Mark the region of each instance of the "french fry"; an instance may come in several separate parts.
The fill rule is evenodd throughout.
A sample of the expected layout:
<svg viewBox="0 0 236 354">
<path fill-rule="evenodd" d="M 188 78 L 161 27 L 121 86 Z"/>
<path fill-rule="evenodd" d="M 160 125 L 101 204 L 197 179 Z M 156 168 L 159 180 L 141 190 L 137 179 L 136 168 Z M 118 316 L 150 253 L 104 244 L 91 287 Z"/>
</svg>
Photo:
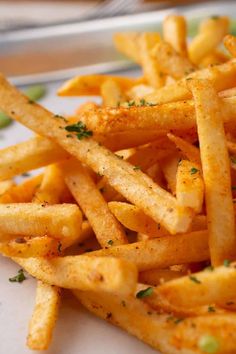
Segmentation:
<svg viewBox="0 0 236 354">
<path fill-rule="evenodd" d="M 170 234 L 166 230 L 154 221 L 148 216 L 144 214 L 142 210 L 135 206 L 127 203 L 114 201 L 108 203 L 108 206 L 111 211 L 120 222 L 122 224 L 127 228 L 134 231 L 147 235 L 150 237 L 158 237 Z"/>
<path fill-rule="evenodd" d="M 137 43 L 140 35 L 140 33 L 136 32 L 122 32 L 118 33 L 113 34 L 113 42 L 117 50 L 135 62 L 139 63 L 140 64 L 141 62 L 140 57 L 140 53 L 139 48 Z"/>
<path fill-rule="evenodd" d="M 176 178 L 178 166 L 179 162 L 181 158 L 179 153 L 175 153 L 171 155 L 166 157 L 161 163 L 161 167 L 165 178 L 167 182 L 168 189 L 175 195 L 176 195 Z"/>
<path fill-rule="evenodd" d="M 185 140 L 179 137 L 174 135 L 175 134 L 168 133 L 167 136 L 176 146 L 181 152 L 184 156 L 188 158 L 191 162 L 199 166 L 201 166 L 201 162 L 199 149 Z"/>
<path fill-rule="evenodd" d="M 0 107 L 9 115 L 35 131 L 49 138 L 54 140 L 75 157 L 85 163 L 96 172 L 107 177 L 109 184 L 134 204 L 142 208 L 145 213 L 168 229 L 171 233 L 184 232 L 187 230 L 191 222 L 192 214 L 188 209 L 186 210 L 178 207 L 175 198 L 153 182 L 149 177 L 145 175 L 140 171 L 133 170 L 133 166 L 120 159 L 105 148 L 90 138 L 79 140 L 75 135 L 71 135 L 68 139 L 68 133 L 66 129 L 67 123 L 62 119 L 55 118 L 49 111 L 37 104 L 29 104 L 28 99 L 7 82 L 2 75 L 0 78 Z"/>
<path fill-rule="evenodd" d="M 133 264 L 125 260 L 108 257 L 92 257 L 84 255 L 74 256 L 56 257 L 50 260 L 43 258 L 30 258 L 26 259 L 15 257 L 12 259 L 16 262 L 30 274 L 40 280 L 48 284 L 55 285 L 64 288 L 85 290 L 98 291 L 105 291 L 120 294 L 131 294 L 135 289 L 137 278 L 137 269 Z"/>
<path fill-rule="evenodd" d="M 212 52 L 208 55 L 202 59 L 198 66 L 200 67 L 198 68 L 205 68 L 214 65 L 218 65 L 226 62 L 230 59 L 229 56 L 219 50 L 216 49 L 216 50 Z"/>
<path fill-rule="evenodd" d="M 190 62 L 188 58 L 180 55 L 174 49 L 169 43 L 162 41 L 158 42 L 154 47 L 151 52 L 151 53 L 157 64 L 161 72 L 172 77 L 176 79 L 180 79 L 185 76 L 191 73 L 196 69 L 194 65 Z"/>
<path fill-rule="evenodd" d="M 149 85 L 141 84 L 133 86 L 130 90 L 129 89 L 126 93 L 129 99 L 133 100 L 137 100 L 142 98 L 146 95 L 154 92 L 155 89 Z"/>
<path fill-rule="evenodd" d="M 26 238 L 17 238 L 9 242 L 0 242 L 0 253 L 5 256 L 12 257 L 21 257 L 25 258 L 34 257 L 52 257 L 60 253 L 60 241 L 47 236 L 40 236 L 42 237 Z"/>
<path fill-rule="evenodd" d="M 219 96 L 223 98 L 227 98 L 231 97 L 236 96 L 236 87 L 233 87 L 233 88 L 222 91 L 219 93 Z"/>
<path fill-rule="evenodd" d="M 236 86 L 236 61 L 233 59 L 229 61 L 220 65 L 217 65 L 213 67 L 202 69 L 188 75 L 184 78 L 171 85 L 166 86 L 159 89 L 152 93 L 145 96 L 146 101 L 153 104 L 159 104 L 171 102 L 175 102 L 181 100 L 186 100 L 191 98 L 191 94 L 187 88 L 187 84 L 190 78 L 195 79 L 199 79 L 210 80 L 217 92 Z"/>
<path fill-rule="evenodd" d="M 29 333 L 27 339 L 27 344 L 30 349 L 35 350 L 44 350 L 48 349 L 51 341 L 53 329 L 54 329 L 59 309 L 61 292 L 59 287 L 49 285 L 38 280 L 36 293 L 35 308 L 29 326 Z"/>
<path fill-rule="evenodd" d="M 139 282 L 144 283 L 150 285 L 156 286 L 164 283 L 174 279 L 178 279 L 180 277 L 185 275 L 185 273 L 180 271 L 176 271 L 168 269 L 151 269 L 153 270 L 148 270 L 140 272 L 139 275 Z"/>
<path fill-rule="evenodd" d="M 65 176 L 65 180 L 68 187 L 76 200 L 85 214 L 95 233 L 99 243 L 103 247 L 109 247 L 109 245 L 116 245 L 123 244 L 128 242 L 126 238 L 125 234 L 120 225 L 110 211 L 107 204 L 99 190 L 97 189 L 95 184 L 84 167 L 78 161 L 71 161 L 62 166 Z"/>
<path fill-rule="evenodd" d="M 221 265 L 224 259 L 234 259 L 236 255 L 236 243 L 235 220 L 231 188 L 231 181 L 229 161 L 223 124 L 221 113 L 221 108 L 218 97 L 210 82 L 206 81 L 200 81 L 190 80 L 189 84 L 195 101 L 197 122 L 203 174 L 205 187 L 205 191 L 207 214 L 207 218 L 209 233 L 209 243 L 212 265 Z"/>
<path fill-rule="evenodd" d="M 233 57 L 236 57 L 236 37 L 232 35 L 228 34 L 224 37 L 224 38 L 223 42 L 225 47 L 228 51 Z"/>
<path fill-rule="evenodd" d="M 9 179 L 8 180 L 0 181 L 0 199 L 2 195 L 6 193 L 14 186 L 15 186 L 15 184 L 13 180 Z"/>
<path fill-rule="evenodd" d="M 200 213 L 202 209 L 204 194 L 204 183 L 198 165 L 195 165 L 191 162 L 187 160 L 181 160 L 178 165 L 177 173 L 176 178 L 176 195 L 177 201 L 181 206 L 186 207 L 192 208 L 196 213 Z"/>
<path fill-rule="evenodd" d="M 222 17 L 216 18 L 212 18 L 204 20 L 200 25 L 199 33 L 191 42 L 188 49 L 189 57 L 194 64 L 198 64 L 202 59 L 216 48 L 220 43 L 224 37 L 228 33 L 229 27 L 229 21 L 228 17 Z"/>
<path fill-rule="evenodd" d="M 107 79 L 101 86 L 101 94 L 103 101 L 104 106 L 116 107 L 126 100 L 126 98 L 121 89 L 118 83 L 112 79 Z"/>
<path fill-rule="evenodd" d="M 46 235 L 61 241 L 63 248 L 79 240 L 79 237 L 82 219 L 80 209 L 75 205 L 71 205 L 67 204 L 48 206 L 44 204 L 24 203 L 13 203 L 9 204 L 0 204 L 0 232 L 4 234 L 11 234 L 13 238 L 17 235 L 30 236 L 44 236 Z"/>
<path fill-rule="evenodd" d="M 152 57 L 151 52 L 155 45 L 160 41 L 160 37 L 158 33 L 152 32 L 145 32 L 141 34 L 140 35 L 138 39 L 138 43 L 140 59 L 145 79 L 149 85 L 155 88 L 158 88 L 164 85 L 164 78 L 154 58 Z"/>
<path fill-rule="evenodd" d="M 138 84 L 141 80 L 131 78 L 114 76 L 108 75 L 97 75 L 93 74 L 93 75 L 78 76 L 71 79 L 65 83 L 59 88 L 58 93 L 59 96 L 76 96 L 87 95 L 85 96 L 94 95 L 100 95 L 101 89 L 102 84 L 109 79 L 117 83 L 120 87 L 123 92 L 129 89 L 134 85 Z"/>
<path fill-rule="evenodd" d="M 185 264 L 191 262 L 197 262 L 209 259 L 208 240 L 207 230 L 194 232 L 184 234 L 180 234 L 173 236 L 168 236 L 137 242 L 131 244 L 112 247 L 108 249 L 96 251 L 89 253 L 89 256 L 111 256 L 123 258 L 128 260 L 137 265 L 139 271 L 149 270 L 157 268 L 165 268 L 172 265 L 179 264 Z"/>
<path fill-rule="evenodd" d="M 10 178 L 28 171 L 39 168 L 52 163 L 56 161 L 65 159 L 68 155 L 59 147 L 53 143 L 41 137 L 34 137 L 26 142 L 20 143 L 4 149 L 0 150 L 0 155 L 1 175 L 0 180 Z"/>
<path fill-rule="evenodd" d="M 179 15 L 168 15 L 170 16 L 166 16 L 163 22 L 163 34 L 164 40 L 172 46 L 176 52 L 180 54 L 182 56 L 187 56 L 187 45 L 186 41 L 187 35 L 187 30 L 186 21 L 184 17 Z"/>
<path fill-rule="evenodd" d="M 236 282 L 234 265 L 224 266 L 217 267 L 211 270 L 211 268 L 205 270 L 191 275 L 172 280 L 161 285 L 155 289 L 156 302 L 166 309 L 172 306 L 183 310 L 182 311 L 207 305 L 215 304 L 221 307 L 235 308 L 235 290 Z M 188 297 L 190 293 L 192 297 Z"/>
</svg>

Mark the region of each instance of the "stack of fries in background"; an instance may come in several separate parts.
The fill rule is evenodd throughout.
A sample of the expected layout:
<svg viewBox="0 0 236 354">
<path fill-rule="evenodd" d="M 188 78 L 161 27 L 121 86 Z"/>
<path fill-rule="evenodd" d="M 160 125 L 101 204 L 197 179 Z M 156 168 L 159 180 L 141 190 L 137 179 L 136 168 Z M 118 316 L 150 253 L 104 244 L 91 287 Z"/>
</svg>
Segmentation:
<svg viewBox="0 0 236 354">
<path fill-rule="evenodd" d="M 31 349 L 42 350 L 49 346 L 58 313 L 62 287 L 70 289 L 83 305 L 94 314 L 122 328 L 163 353 L 172 354 L 213 353 L 228 354 L 236 352 L 236 266 L 236 242 L 234 196 L 236 181 L 236 38 L 228 34 L 229 19 L 225 17 L 213 17 L 203 21 L 196 36 L 188 46 L 186 39 L 186 21 L 182 16 L 170 15 L 163 22 L 163 33 L 117 33 L 113 39 L 117 49 L 142 66 L 143 76 L 138 79 L 103 75 L 79 76 L 65 83 L 58 92 L 60 96 L 101 95 L 101 106 L 91 102 L 83 104 L 71 118 L 55 115 L 26 97 L 0 76 L 0 109 L 39 135 L 27 141 L 0 151 L 1 194 L 0 199 L 0 253 L 11 258 L 38 281 L 35 308 L 30 323 L 27 344 Z M 16 185 L 10 180 L 15 176 L 46 165 L 42 174 Z M 25 275 L 20 270 L 18 277 Z"/>
</svg>

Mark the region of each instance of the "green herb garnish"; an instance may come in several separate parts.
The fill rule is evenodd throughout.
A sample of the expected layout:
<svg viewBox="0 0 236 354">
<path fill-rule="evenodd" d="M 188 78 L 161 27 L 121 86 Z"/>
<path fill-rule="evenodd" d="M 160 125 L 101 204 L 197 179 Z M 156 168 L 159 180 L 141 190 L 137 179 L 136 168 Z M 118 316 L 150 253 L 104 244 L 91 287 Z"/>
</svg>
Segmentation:
<svg viewBox="0 0 236 354">
<path fill-rule="evenodd" d="M 208 308 L 208 312 L 215 312 L 216 311 L 214 306 L 209 306 Z"/>
<path fill-rule="evenodd" d="M 107 243 L 111 246 L 113 245 L 114 241 L 113 240 L 109 240 Z"/>
<path fill-rule="evenodd" d="M 197 284 L 201 284 L 201 281 L 194 276 L 189 276 L 189 279 L 192 281 Z"/>
<path fill-rule="evenodd" d="M 229 267 L 231 262 L 229 261 L 231 260 L 225 259 L 223 262 L 223 264 L 225 267 Z"/>
<path fill-rule="evenodd" d="M 11 124 L 12 122 L 11 118 L 3 112 L 0 111 L 0 129 L 4 128 Z"/>
<path fill-rule="evenodd" d="M 153 288 L 151 287 L 149 287 L 143 290 L 141 290 L 136 294 L 136 298 L 140 298 L 138 299 L 148 297 L 151 295 L 152 295 L 153 291 Z"/>
<path fill-rule="evenodd" d="M 15 282 L 22 283 L 26 278 L 24 274 L 24 273 L 23 269 L 19 269 L 21 270 L 18 270 L 18 274 L 15 276 L 11 278 L 9 278 L 10 283 L 11 282 Z"/>
<path fill-rule="evenodd" d="M 199 170 L 197 168 L 193 167 L 192 169 L 191 167 L 190 173 L 191 175 L 196 174 Z"/>
<path fill-rule="evenodd" d="M 80 140 L 87 138 L 93 135 L 93 132 L 87 129 L 85 124 L 82 122 L 80 121 L 76 123 L 71 125 L 66 126 L 65 129 L 69 132 L 73 132 L 77 133 L 77 138 Z"/>
<path fill-rule="evenodd" d="M 45 96 L 46 94 L 46 87 L 42 85 L 33 85 L 35 86 L 31 86 L 26 89 L 25 94 L 28 97 L 31 102 L 28 103 L 32 103 L 39 100 Z"/>
<path fill-rule="evenodd" d="M 199 349 L 206 353 L 213 354 L 217 353 L 219 350 L 220 344 L 219 346 L 219 341 L 213 336 L 209 335 L 205 335 L 200 338 L 198 343 Z"/>
</svg>

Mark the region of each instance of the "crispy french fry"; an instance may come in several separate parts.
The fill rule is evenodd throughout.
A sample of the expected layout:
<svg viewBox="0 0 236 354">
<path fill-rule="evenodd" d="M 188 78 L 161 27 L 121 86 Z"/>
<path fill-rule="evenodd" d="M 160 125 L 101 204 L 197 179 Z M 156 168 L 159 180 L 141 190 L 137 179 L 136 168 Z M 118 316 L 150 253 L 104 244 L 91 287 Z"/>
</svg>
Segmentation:
<svg viewBox="0 0 236 354">
<path fill-rule="evenodd" d="M 228 34 L 224 37 L 224 38 L 223 42 L 225 47 L 228 51 L 233 57 L 236 57 L 236 37 L 232 35 Z"/>
<path fill-rule="evenodd" d="M 192 214 L 188 209 L 179 208 L 174 197 L 157 185 L 147 176 L 140 171 L 134 171 L 132 165 L 120 159 L 105 148 L 90 138 L 79 140 L 76 135 L 72 135 L 68 139 L 67 124 L 63 119 L 56 118 L 48 111 L 37 104 L 29 104 L 28 99 L 15 88 L 9 84 L 3 76 L 0 76 L 0 107 L 9 115 L 23 124 L 43 135 L 54 140 L 75 157 L 85 163 L 96 172 L 107 177 L 109 184 L 134 204 L 143 209 L 146 214 L 152 217 L 155 221 L 159 222 L 172 233 L 185 232 L 188 228 L 191 222 Z"/>
<path fill-rule="evenodd" d="M 219 93 L 219 97 L 226 98 L 236 96 L 236 87 L 233 87 L 233 88 L 222 91 Z"/>
<path fill-rule="evenodd" d="M 121 32 L 119 33 L 115 33 L 113 36 L 113 42 L 117 50 L 135 62 L 140 63 L 141 63 L 140 57 L 140 53 L 138 45 L 138 38 L 140 37 L 140 33 L 136 32 Z"/>
<path fill-rule="evenodd" d="M 99 242 L 102 247 L 109 247 L 109 245 L 116 245 L 123 244 L 128 242 L 124 232 L 120 225 L 110 211 L 106 202 L 87 171 L 80 163 L 76 161 L 70 161 L 62 166 L 62 171 L 64 171 L 66 183 L 74 197 L 85 214 L 94 231 Z"/>
<path fill-rule="evenodd" d="M 91 252 L 88 256 L 113 256 L 123 258 L 128 260 L 135 264 L 138 268 L 141 271 L 158 268 L 164 268 L 176 264 L 185 264 L 191 262 L 196 262 L 206 260 L 209 258 L 208 239 L 207 231 L 203 231 L 193 232 L 185 234 L 181 234 L 173 236 L 167 236 L 144 241 L 142 241 L 126 245 L 115 246 L 108 249 Z"/>
<path fill-rule="evenodd" d="M 146 79 L 149 85 L 155 88 L 158 88 L 164 85 L 164 77 L 160 70 L 156 61 L 153 57 L 152 58 L 151 52 L 154 47 L 160 40 L 160 36 L 158 33 L 152 32 L 145 32 L 141 34 L 140 35 L 138 39 L 138 45 L 140 52 L 139 51 L 140 59 L 141 63 L 145 79 Z"/>
<path fill-rule="evenodd" d="M 218 92 L 236 86 L 236 61 L 233 59 L 229 61 L 220 65 L 217 65 L 213 67 L 202 69 L 190 74 L 186 77 L 182 79 L 171 85 L 166 86 L 159 89 L 152 93 L 145 96 L 146 101 L 153 104 L 159 104 L 184 100 L 191 98 L 191 94 L 187 88 L 187 84 L 190 78 L 197 79 L 201 79 L 210 80 L 215 88 Z"/>
<path fill-rule="evenodd" d="M 129 99 L 133 100 L 137 100 L 142 98 L 146 95 L 154 92 L 155 89 L 149 85 L 141 84 L 133 86 L 130 90 L 129 89 L 126 93 Z"/>
<path fill-rule="evenodd" d="M 0 179 L 5 179 L 10 178 L 28 171 L 39 168 L 59 160 L 63 160 L 69 155 L 62 150 L 62 149 L 52 142 L 41 137 L 34 137 L 26 142 L 20 143 L 1 150 L 0 151 L 0 155 L 1 175 Z"/>
<path fill-rule="evenodd" d="M 204 183 L 201 174 L 201 172 L 198 165 L 195 165 L 191 162 L 187 160 L 181 160 L 178 165 L 177 173 L 176 178 L 176 195 L 177 201 L 181 206 L 185 207 L 189 207 L 193 209 L 196 213 L 200 213 L 202 209 L 204 194 Z"/>
<path fill-rule="evenodd" d="M 114 76 L 108 75 L 98 75 L 95 74 L 91 75 L 78 76 L 71 79 L 62 85 L 58 91 L 58 95 L 63 96 L 76 96 L 87 95 L 85 96 L 94 95 L 100 95 L 101 89 L 101 85 L 106 81 L 111 79 L 115 82 L 118 83 L 122 90 L 125 91 L 129 89 L 134 85 L 138 84 L 140 81 L 140 79 L 135 79 L 131 78 Z"/>
<path fill-rule="evenodd" d="M 221 264 L 224 259 L 234 259 L 236 255 L 236 243 L 235 220 L 231 188 L 231 181 L 229 161 L 223 124 L 221 113 L 221 108 L 218 97 L 210 82 L 198 80 L 189 80 L 189 86 L 192 91 L 196 106 L 196 113 L 202 166 L 205 188 L 208 227 L 209 231 L 209 241 L 211 257 L 211 261 L 215 265 Z"/>
<path fill-rule="evenodd" d="M 42 237 L 26 238 L 17 238 L 9 242 L 0 242 L 0 253 L 6 256 L 11 257 L 21 257 L 25 258 L 34 257 L 51 257 L 60 254 L 60 241 L 47 236 L 40 236 Z"/>
<path fill-rule="evenodd" d="M 158 224 L 152 219 L 148 216 L 144 214 L 142 210 L 135 206 L 127 203 L 114 201 L 108 203 L 109 208 L 115 216 L 125 227 L 129 229 L 149 236 L 150 237 L 157 237 L 167 235 L 170 233 L 166 230 Z"/>
<path fill-rule="evenodd" d="M 198 68 L 205 68 L 214 65 L 218 65 L 226 62 L 230 59 L 229 56 L 217 49 L 218 50 L 215 50 L 208 55 L 202 59 L 198 66 L 200 67 Z"/>
<path fill-rule="evenodd" d="M 163 22 L 163 34 L 164 40 L 172 46 L 176 52 L 183 56 L 187 56 L 187 45 L 186 41 L 187 35 L 187 30 L 186 21 L 184 17 L 179 15 L 168 15 L 170 16 L 166 16 Z"/>
<path fill-rule="evenodd" d="M 229 21 L 228 17 L 222 17 L 216 18 L 212 18 L 204 20 L 200 25 L 199 33 L 192 41 L 189 46 L 188 51 L 190 59 L 194 64 L 198 64 L 202 59 L 216 48 L 220 43 L 229 30 Z"/>
<path fill-rule="evenodd" d="M 164 283 L 174 279 L 178 279 L 180 277 L 185 275 L 185 273 L 180 271 L 176 271 L 168 269 L 151 269 L 153 270 L 148 270 L 140 272 L 139 275 L 139 281 L 146 284 L 156 286 Z"/>
<path fill-rule="evenodd" d="M 158 42 L 154 47 L 151 52 L 151 53 L 157 64 L 161 72 L 172 77 L 176 79 L 180 79 L 185 76 L 191 73 L 196 69 L 194 65 L 190 62 L 188 58 L 180 55 L 174 49 L 169 43 L 162 41 Z"/>
<path fill-rule="evenodd" d="M 156 296 L 158 296 L 160 302 L 162 301 L 183 309 L 187 307 L 187 309 L 206 305 L 215 304 L 223 307 L 235 300 L 236 274 L 234 265 L 230 266 L 222 266 L 212 269 L 210 268 L 200 272 L 172 280 L 159 286 L 155 291 Z"/>
<path fill-rule="evenodd" d="M 64 204 L 49 206 L 51 205 L 28 203 L 13 203 L 9 204 L 0 204 L 0 233 L 11 234 L 13 238 L 17 235 L 30 236 L 42 236 L 47 235 L 61 241 L 63 248 L 75 242 L 79 237 L 82 219 L 80 209 L 75 205 Z"/>
<path fill-rule="evenodd" d="M 54 329 L 58 314 L 60 302 L 60 294 L 61 292 L 59 287 L 49 285 L 40 281 L 38 281 L 36 294 L 35 307 L 29 326 L 29 333 L 27 339 L 27 344 L 30 349 L 35 350 L 46 350 L 49 346 L 51 341 L 53 329 Z"/>
<path fill-rule="evenodd" d="M 105 106 L 116 107 L 126 100 L 126 98 L 120 87 L 118 83 L 112 79 L 107 79 L 101 86 L 101 94 L 103 101 L 103 103 Z"/>
<path fill-rule="evenodd" d="M 181 138 L 170 133 L 167 134 L 167 135 L 170 140 L 172 141 L 185 157 L 186 157 L 193 163 L 199 166 L 201 165 L 201 162 L 199 149 L 185 140 Z"/>
<path fill-rule="evenodd" d="M 29 274 L 46 283 L 64 288 L 85 290 L 98 291 L 106 291 L 119 294 L 132 294 L 135 288 L 137 280 L 137 269 L 133 264 L 125 260 L 108 257 L 92 257 L 84 255 L 79 256 L 74 256 L 56 257 L 50 260 L 43 258 L 31 258 L 25 259 L 14 256 L 13 260 L 22 266 Z"/>
</svg>

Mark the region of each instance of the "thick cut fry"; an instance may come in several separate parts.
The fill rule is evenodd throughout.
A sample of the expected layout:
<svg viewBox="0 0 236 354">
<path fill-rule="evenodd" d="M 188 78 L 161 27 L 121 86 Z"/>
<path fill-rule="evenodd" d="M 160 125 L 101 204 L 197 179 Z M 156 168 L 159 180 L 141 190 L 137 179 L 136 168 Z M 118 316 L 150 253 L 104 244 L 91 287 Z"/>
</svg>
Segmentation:
<svg viewBox="0 0 236 354">
<path fill-rule="evenodd" d="M 208 68 L 202 69 L 190 74 L 186 77 L 182 79 L 171 85 L 166 86 L 161 88 L 157 90 L 153 93 L 145 96 L 146 101 L 153 104 L 159 104 L 171 102 L 175 102 L 181 100 L 185 100 L 191 98 L 191 94 L 187 88 L 187 84 L 190 78 L 199 79 L 210 80 L 215 88 L 218 92 L 236 86 L 236 60 L 232 58 L 232 60 L 225 63 Z"/>
<path fill-rule="evenodd" d="M 199 149 L 185 140 L 181 138 L 170 133 L 167 134 L 167 135 L 170 140 L 172 141 L 185 157 L 186 157 L 193 163 L 199 166 L 201 165 L 201 162 Z"/>
<path fill-rule="evenodd" d="M 118 83 L 112 79 L 107 79 L 101 86 L 101 94 L 103 101 L 103 103 L 105 106 L 116 107 L 126 100 L 126 98 L 120 87 Z"/>
<path fill-rule="evenodd" d="M 208 236 L 207 231 L 199 231 L 185 234 L 181 234 L 173 236 L 167 236 L 120 246 L 115 246 L 105 250 L 101 250 L 89 253 L 89 256 L 113 256 L 126 259 L 136 264 L 139 270 L 140 271 L 158 268 L 163 268 L 177 264 L 183 264 L 191 262 L 196 262 L 206 260 L 209 258 L 208 242 Z"/>
<path fill-rule="evenodd" d="M 151 270 L 147 270 L 139 273 L 139 281 L 146 284 L 156 286 L 164 283 L 174 279 L 178 279 L 180 277 L 185 275 L 185 273 L 184 272 L 176 271 L 168 269 L 153 269 Z"/>
<path fill-rule="evenodd" d="M 11 257 L 21 257 L 25 258 L 34 257 L 52 257 L 60 253 L 60 241 L 47 236 L 40 236 L 42 237 L 37 237 L 26 239 L 28 238 L 18 238 L 9 242 L 0 242 L 0 253 L 6 256 Z"/>
<path fill-rule="evenodd" d="M 14 235 L 32 236 L 42 236 L 47 235 L 61 241 L 63 248 L 73 243 L 77 240 L 79 241 L 80 230 L 81 226 L 82 218 L 79 208 L 75 205 L 65 204 L 50 206 L 51 205 L 28 203 L 14 203 L 10 204 L 0 204 L 0 233 L 11 234 L 14 239 Z"/>
<path fill-rule="evenodd" d="M 194 64 L 198 64 L 202 59 L 216 48 L 220 43 L 229 30 L 229 21 L 228 17 L 219 17 L 212 19 L 214 18 L 207 19 L 201 23 L 198 35 L 192 40 L 189 46 L 188 50 L 190 59 Z"/>
<path fill-rule="evenodd" d="M 236 57 L 236 37 L 232 35 L 228 34 L 224 37 L 223 43 L 224 42 L 225 47 L 233 57 Z"/>
<path fill-rule="evenodd" d="M 142 210 L 135 206 L 127 203 L 114 201 L 108 203 L 109 208 L 115 216 L 125 227 L 129 229 L 149 236 L 150 237 L 157 237 L 166 235 L 170 234 L 152 219 L 148 216 L 144 214 Z"/>
<path fill-rule="evenodd" d="M 49 138 L 54 140 L 75 157 L 85 163 L 96 172 L 107 177 L 109 184 L 134 204 L 143 209 L 146 214 L 152 217 L 155 221 L 159 222 L 172 233 L 185 232 L 191 223 L 192 213 L 188 210 L 178 207 L 175 198 L 156 184 L 147 176 L 140 171 L 134 171 L 132 165 L 120 159 L 105 148 L 90 138 L 86 138 L 82 140 L 77 139 L 76 135 L 72 135 L 68 138 L 68 132 L 64 129 L 67 123 L 57 118 L 51 113 L 39 105 L 29 103 L 27 98 L 7 82 L 3 76 L 0 76 L 0 107 L 8 114 L 12 117 L 28 127 Z"/>
<path fill-rule="evenodd" d="M 27 339 L 27 344 L 30 349 L 35 350 L 46 350 L 49 346 L 52 337 L 52 333 L 57 319 L 60 302 L 60 288 L 46 284 L 38 280 L 36 295 L 35 305 L 34 312 L 29 325 L 29 333 Z"/>
<path fill-rule="evenodd" d="M 0 179 L 5 179 L 10 178 L 28 171 L 39 168 L 59 160 L 62 160 L 68 157 L 68 154 L 55 144 L 41 137 L 34 137 L 26 142 L 20 143 L 4 149 L 0 150 L 0 166 L 1 164 L 0 173 Z"/>
<path fill-rule="evenodd" d="M 159 34 L 158 33 L 150 32 L 146 32 L 139 35 L 141 36 L 138 39 L 138 44 L 140 52 L 140 58 L 144 76 L 148 84 L 153 87 L 156 88 L 163 86 L 164 82 L 164 76 L 161 72 L 155 59 L 152 57 L 151 52 L 155 45 L 159 42 L 160 38 Z"/>
<path fill-rule="evenodd" d="M 13 260 L 22 266 L 29 274 L 46 283 L 64 288 L 85 290 L 98 291 L 106 291 L 119 294 L 132 294 L 135 289 L 137 280 L 137 269 L 133 264 L 125 260 L 108 257 L 92 257 L 84 255 L 74 256 L 56 257 L 50 260 L 43 258 L 30 258 L 26 259 L 13 257 Z"/>
<path fill-rule="evenodd" d="M 141 64 L 140 55 L 140 51 L 138 45 L 138 38 L 140 37 L 140 33 L 136 32 L 124 32 L 120 33 L 115 33 L 113 36 L 113 42 L 117 50 L 135 62 Z"/>
<path fill-rule="evenodd" d="M 215 304 L 224 307 L 229 303 L 235 300 L 236 278 L 236 272 L 233 265 L 228 267 L 224 266 L 217 267 L 212 270 L 208 269 L 191 275 L 172 280 L 158 287 L 155 291 L 155 296 L 159 297 L 159 302 L 167 302 L 172 305 L 181 308 L 192 308 L 206 305 Z"/>
<path fill-rule="evenodd" d="M 99 243 L 103 247 L 109 247 L 109 245 L 116 245 L 123 244 L 128 242 L 120 224 L 117 221 L 110 211 L 106 202 L 87 171 L 79 162 L 72 160 L 61 166 L 63 171 L 64 171 L 66 183 L 74 197 L 85 214 L 94 231 Z"/>
<path fill-rule="evenodd" d="M 191 73 L 196 69 L 192 63 L 190 62 L 188 58 L 184 57 L 177 53 L 169 43 L 162 41 L 156 44 L 151 53 L 157 64 L 161 72 L 172 77 L 176 79 L 180 79 L 185 76 Z"/>
<path fill-rule="evenodd" d="M 212 348 L 211 353 L 224 354 L 231 354 L 235 353 L 236 347 L 236 314 L 214 315 L 202 316 L 186 319 L 180 323 L 176 328 L 175 333 L 171 342 L 175 347 L 180 348 L 183 346 L 186 348 L 188 354 L 196 351 L 196 353 L 205 353 L 210 352 L 207 348 Z M 205 348 L 209 351 L 200 350 Z M 207 342 L 212 344 L 205 345 Z"/>
<path fill-rule="evenodd" d="M 166 16 L 163 22 L 163 34 L 164 40 L 172 46 L 176 52 L 183 56 L 187 56 L 187 45 L 186 41 L 187 37 L 187 30 L 186 21 L 184 17 L 179 15 L 168 15 L 170 16 Z"/>
<path fill-rule="evenodd" d="M 219 99 L 210 82 L 197 80 L 190 80 L 189 85 L 193 94 L 196 106 L 196 113 L 203 174 L 205 187 L 205 191 L 209 237 L 209 242 L 212 264 L 217 265 L 222 264 L 224 259 L 235 259 L 236 253 L 236 244 L 235 221 L 234 211 L 232 198 L 230 168 L 228 155 Z"/>
<path fill-rule="evenodd" d="M 200 213 L 202 209 L 204 194 L 204 183 L 201 174 L 201 172 L 198 165 L 195 165 L 191 162 L 187 160 L 181 160 L 178 166 L 176 178 L 176 195 L 177 201 L 181 206 L 185 207 L 189 207 L 193 209 L 196 213 Z"/>
<path fill-rule="evenodd" d="M 104 82 L 111 79 L 119 85 L 122 91 L 125 91 L 129 89 L 134 85 L 138 84 L 141 80 L 132 78 L 122 77 L 106 75 L 98 75 L 94 74 L 92 75 L 77 76 L 71 79 L 62 85 L 62 86 L 58 91 L 58 96 L 76 96 L 87 95 L 85 96 L 94 95 L 100 95 L 101 91 L 101 87 Z"/>
</svg>

